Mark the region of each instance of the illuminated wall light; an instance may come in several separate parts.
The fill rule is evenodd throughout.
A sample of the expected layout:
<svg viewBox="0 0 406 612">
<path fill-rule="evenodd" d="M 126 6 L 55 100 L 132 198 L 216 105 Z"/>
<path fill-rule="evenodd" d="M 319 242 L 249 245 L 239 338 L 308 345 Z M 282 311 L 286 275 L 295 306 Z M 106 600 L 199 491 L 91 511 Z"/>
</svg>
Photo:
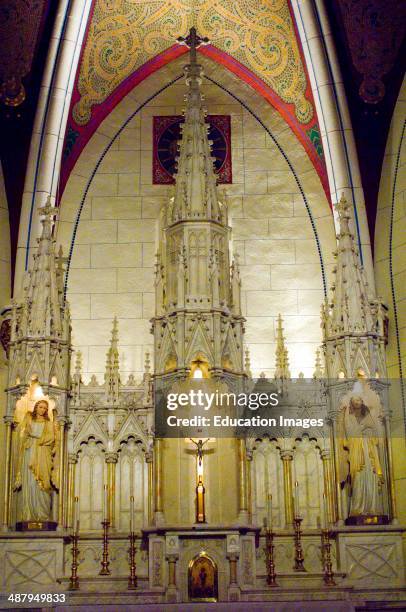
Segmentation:
<svg viewBox="0 0 406 612">
<path fill-rule="evenodd" d="M 203 373 L 202 369 L 198 366 L 197 366 L 193 373 L 193 378 L 196 379 L 202 379 L 203 377 Z"/>
<path fill-rule="evenodd" d="M 40 384 L 39 384 L 38 381 L 34 382 L 35 388 L 34 386 L 33 396 L 34 400 L 38 400 L 43 398 L 44 396 L 43 390 Z"/>
</svg>

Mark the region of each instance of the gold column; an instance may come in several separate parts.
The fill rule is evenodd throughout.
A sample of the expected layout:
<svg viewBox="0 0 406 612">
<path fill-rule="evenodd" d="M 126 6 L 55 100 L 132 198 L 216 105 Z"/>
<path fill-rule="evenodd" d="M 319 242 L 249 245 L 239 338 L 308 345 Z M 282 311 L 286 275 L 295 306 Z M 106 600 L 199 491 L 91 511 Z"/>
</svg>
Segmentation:
<svg viewBox="0 0 406 612">
<path fill-rule="evenodd" d="M 332 419 L 331 424 L 330 443 L 333 450 L 334 470 L 332 476 L 334 476 L 334 486 L 335 494 L 336 510 L 337 522 L 342 525 L 343 522 L 342 499 L 341 494 L 339 472 L 339 461 L 337 444 L 338 442 L 338 438 L 336 434 L 336 430 L 334 421 Z"/>
<path fill-rule="evenodd" d="M 6 426 L 6 459 L 5 482 L 4 497 L 3 520 L 3 531 L 8 531 L 10 523 L 10 509 L 11 487 L 11 459 L 12 441 L 13 419 L 12 417 L 5 417 L 4 421 Z"/>
<path fill-rule="evenodd" d="M 58 418 L 59 436 L 59 484 L 58 507 L 58 530 L 63 530 L 65 521 L 64 520 L 65 490 L 65 485 L 66 481 L 65 476 L 65 445 L 66 441 L 65 430 L 65 421 L 63 417 L 59 420 Z"/>
<path fill-rule="evenodd" d="M 153 481 L 154 477 L 153 470 L 154 466 L 153 461 L 153 456 L 151 452 L 147 452 L 145 458 L 146 462 L 148 466 L 148 510 L 147 508 L 148 515 L 147 519 L 150 526 L 153 521 Z"/>
<path fill-rule="evenodd" d="M 293 499 L 292 476 L 292 469 L 293 451 L 289 450 L 282 450 L 281 453 L 281 457 L 283 464 L 284 492 L 285 515 L 285 519 L 286 525 L 290 527 L 293 523 L 294 514 L 293 509 Z"/>
<path fill-rule="evenodd" d="M 109 520 L 111 529 L 115 527 L 115 494 L 116 466 L 118 459 L 118 454 L 113 452 L 107 452 L 105 458 L 107 465 L 107 476 L 108 496 L 108 500 L 107 519 Z"/>
<path fill-rule="evenodd" d="M 67 527 L 72 529 L 76 526 L 73 525 L 73 508 L 75 493 L 75 479 L 76 465 L 78 461 L 76 454 L 72 453 L 69 453 L 68 458 L 68 484 L 67 517 Z"/>
<path fill-rule="evenodd" d="M 178 556 L 177 555 L 169 554 L 171 555 L 167 555 L 168 565 L 168 587 L 171 588 L 176 588 L 176 564 Z"/>
<path fill-rule="evenodd" d="M 238 555 L 236 554 L 230 554 L 228 557 L 229 561 L 230 573 L 230 586 L 233 586 L 238 584 L 237 577 L 237 567 Z"/>
<path fill-rule="evenodd" d="M 389 480 L 388 487 L 388 491 L 391 513 L 392 514 L 391 518 L 392 522 L 396 524 L 397 522 L 396 495 L 395 490 L 394 479 L 393 466 L 392 445 L 391 441 L 392 441 L 388 419 L 386 416 L 384 420 L 386 439 L 386 445 L 388 461 L 388 476 Z"/>
<path fill-rule="evenodd" d="M 331 460 L 330 451 L 328 450 L 321 451 L 321 456 L 323 464 L 324 494 L 325 493 L 328 513 L 329 523 L 336 523 L 335 508 L 335 503 L 334 488 L 332 480 Z"/>
<path fill-rule="evenodd" d="M 246 451 L 247 465 L 247 487 L 248 509 L 248 517 L 250 522 L 252 523 L 252 476 L 251 472 L 253 456 L 253 451 Z"/>
<path fill-rule="evenodd" d="M 247 499 L 248 501 L 247 490 L 247 471 L 246 448 L 244 439 L 237 439 L 238 453 L 239 484 L 239 521 L 246 522 L 248 518 L 248 506 Z"/>
<path fill-rule="evenodd" d="M 162 468 L 163 440 L 157 437 L 154 442 L 154 512 L 155 522 L 161 522 L 163 518 L 163 479 Z"/>
</svg>

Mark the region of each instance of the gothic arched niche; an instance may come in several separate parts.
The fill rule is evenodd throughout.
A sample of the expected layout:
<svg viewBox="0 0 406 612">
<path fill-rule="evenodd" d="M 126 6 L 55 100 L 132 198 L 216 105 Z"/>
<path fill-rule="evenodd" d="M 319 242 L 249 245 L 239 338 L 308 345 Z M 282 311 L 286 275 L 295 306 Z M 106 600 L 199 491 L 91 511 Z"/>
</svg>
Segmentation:
<svg viewBox="0 0 406 612">
<path fill-rule="evenodd" d="M 145 526 L 148 521 L 148 468 L 145 458 L 145 451 L 143 443 L 133 436 L 130 436 L 121 442 L 118 451 L 119 456 L 116 474 L 117 481 L 116 486 L 117 493 L 115 497 L 116 507 L 116 526 L 119 531 L 128 532 L 130 527 L 130 514 L 131 508 L 130 497 L 134 496 L 134 528 L 138 530 Z"/>
<path fill-rule="evenodd" d="M 299 505 L 300 515 L 303 519 L 303 526 L 311 528 L 319 528 L 323 523 L 323 494 L 324 490 L 323 477 L 323 467 L 319 449 L 316 440 L 309 439 L 308 435 L 296 441 L 296 446 L 293 459 L 294 479 L 298 482 L 299 488 Z"/>
<path fill-rule="evenodd" d="M 188 592 L 190 601 L 195 601 L 216 602 L 218 599 L 218 571 L 217 566 L 213 559 L 203 551 L 189 563 L 188 574 Z"/>
<path fill-rule="evenodd" d="M 80 519 L 80 527 L 82 531 L 96 530 L 101 529 L 101 522 L 103 519 L 103 486 L 106 481 L 105 464 L 104 455 L 105 451 L 102 443 L 91 435 L 87 440 L 81 443 L 78 452 L 78 463 L 76 473 L 75 493 L 79 497 Z"/>
<path fill-rule="evenodd" d="M 252 511 L 256 518 L 256 523 L 261 526 L 265 520 L 274 527 L 281 528 L 284 526 L 283 472 L 283 468 L 279 450 L 276 441 L 265 438 L 262 440 L 257 440 L 254 448 L 251 472 L 251 478 L 253 485 Z"/>
</svg>

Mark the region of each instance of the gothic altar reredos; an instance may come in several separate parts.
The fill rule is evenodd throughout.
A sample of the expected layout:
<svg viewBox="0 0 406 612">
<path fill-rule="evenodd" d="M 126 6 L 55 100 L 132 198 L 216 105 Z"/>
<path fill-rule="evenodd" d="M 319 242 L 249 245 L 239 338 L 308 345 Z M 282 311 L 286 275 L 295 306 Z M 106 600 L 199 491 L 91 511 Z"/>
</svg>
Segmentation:
<svg viewBox="0 0 406 612">
<path fill-rule="evenodd" d="M 221 383 L 246 385 L 251 379 L 249 355 L 244 344 L 244 319 L 241 313 L 239 260 L 231 254 L 227 198 L 218 195 L 201 98 L 201 68 L 197 63 L 192 31 L 190 64 L 186 66 L 187 100 L 174 192 L 161 210 L 155 281 L 156 310 L 152 322 L 154 365 L 146 357 L 143 380 L 120 378 L 118 321 L 114 318 L 103 383 L 94 378 L 84 385 L 80 351 L 71 359 L 70 315 L 63 289 L 63 257 L 55 252 L 52 225 L 56 210 L 48 204 L 41 209 L 42 234 L 22 302 L 12 305 L 7 417 L 7 454 L 3 533 L 0 538 L 1 590 L 70 591 L 71 601 L 103 602 L 222 601 L 286 599 L 397 599 L 402 580 L 402 529 L 397 523 L 392 483 L 390 415 L 386 400 L 383 305 L 370 297 L 349 225 L 350 213 L 344 200 L 337 206 L 340 220 L 334 290 L 322 310 L 323 346 L 317 357 L 313 384 L 319 391 L 312 405 L 292 405 L 292 414 L 300 418 L 319 415 L 328 423 L 329 435 L 315 438 L 298 429 L 288 435 L 198 440 L 154 436 L 154 386 L 163 381 L 167 384 L 198 376 Z M 277 337 L 275 384 L 282 387 L 290 381 L 289 362 L 280 316 Z M 132 563 L 130 544 L 135 546 L 135 567 Z M 101 522 L 105 527 L 106 542 L 102 538 Z M 308 384 L 299 378 L 295 387 Z M 373 433 L 364 439 L 363 429 Z M 136 534 L 129 544 L 128 532 Z"/>
</svg>

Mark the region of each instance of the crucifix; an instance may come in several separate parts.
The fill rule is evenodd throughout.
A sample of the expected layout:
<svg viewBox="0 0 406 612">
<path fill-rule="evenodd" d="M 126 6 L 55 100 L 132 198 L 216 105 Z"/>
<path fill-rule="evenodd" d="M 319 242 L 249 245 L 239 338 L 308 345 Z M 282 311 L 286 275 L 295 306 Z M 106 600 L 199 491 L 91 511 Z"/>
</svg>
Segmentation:
<svg viewBox="0 0 406 612">
<path fill-rule="evenodd" d="M 191 438 L 190 437 L 190 441 L 197 447 L 195 452 L 197 461 L 197 475 L 196 498 L 196 523 L 206 523 L 205 508 L 205 488 L 203 482 L 203 452 L 203 446 L 209 442 L 209 438 L 204 441 L 201 438 L 197 441 Z M 208 452 L 214 452 L 209 450 Z"/>
<path fill-rule="evenodd" d="M 203 446 L 208 443 L 210 439 L 208 438 L 204 441 L 204 443 L 202 439 L 200 439 L 196 442 L 194 439 L 190 438 L 190 440 L 196 447 L 197 464 L 198 468 L 198 474 L 202 473 L 203 455 Z"/>
<path fill-rule="evenodd" d="M 209 43 L 209 39 L 206 37 L 203 38 L 198 35 L 195 27 L 192 27 L 189 32 L 188 37 L 179 37 L 177 40 L 179 44 L 186 45 L 190 50 L 190 59 L 192 64 L 197 62 L 197 58 L 196 51 L 199 46 Z"/>
</svg>

